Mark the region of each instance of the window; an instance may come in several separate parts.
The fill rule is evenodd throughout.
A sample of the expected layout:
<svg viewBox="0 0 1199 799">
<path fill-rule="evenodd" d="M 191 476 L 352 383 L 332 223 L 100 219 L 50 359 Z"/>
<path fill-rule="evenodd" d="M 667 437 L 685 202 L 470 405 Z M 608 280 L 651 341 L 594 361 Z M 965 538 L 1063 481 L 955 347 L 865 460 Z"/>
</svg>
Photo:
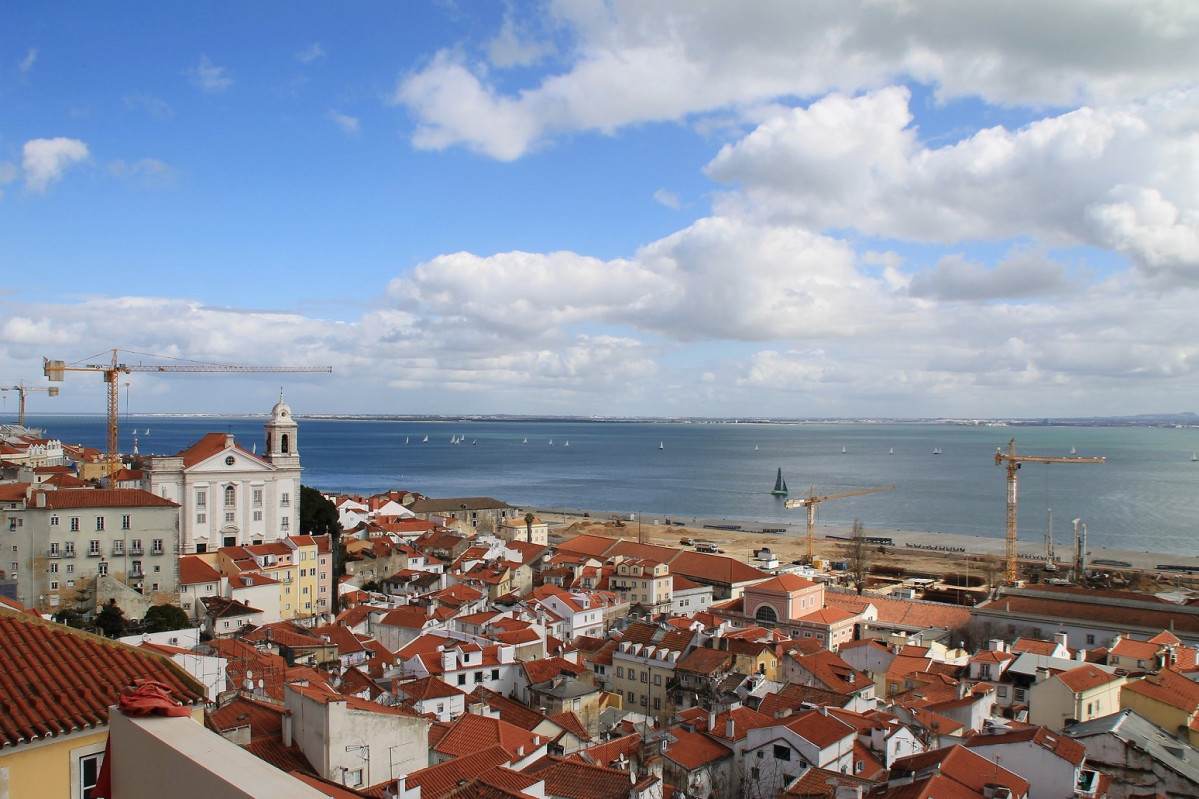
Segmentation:
<svg viewBox="0 0 1199 799">
<path fill-rule="evenodd" d="M 96 787 L 103 759 L 103 752 L 81 756 L 78 761 L 78 795 L 84 799 L 91 799 Z"/>
<path fill-rule="evenodd" d="M 481 684 L 483 681 L 483 671 L 478 671 L 474 673 L 474 684 Z"/>
<path fill-rule="evenodd" d="M 997 688 L 997 696 L 1001 698 L 1006 698 L 1008 694 L 1008 690 L 1006 686 L 1000 684 Z"/>
<path fill-rule="evenodd" d="M 465 673 L 461 673 L 457 675 L 457 685 L 462 686 L 466 684 L 466 677 Z"/>
<path fill-rule="evenodd" d="M 493 669 L 491 673 L 491 680 L 500 680 L 500 673 L 499 669 Z"/>
<path fill-rule="evenodd" d="M 197 508 L 206 508 L 207 491 L 203 489 L 197 489 L 195 496 L 195 504 Z"/>
<path fill-rule="evenodd" d="M 57 591 L 59 588 L 59 582 L 56 580 L 52 580 L 49 585 L 51 591 Z"/>
<path fill-rule="evenodd" d="M 254 507 L 261 507 L 263 504 L 263 489 L 259 488 L 254 488 L 252 494 L 252 503 Z"/>
<path fill-rule="evenodd" d="M 152 539 L 152 554 L 157 555 L 162 555 L 164 552 L 164 539 Z"/>
<path fill-rule="evenodd" d="M 1025 697 L 1025 689 L 1019 688 L 1014 688 L 1013 695 L 1014 700 L 1020 702 L 1024 701 Z"/>
<path fill-rule="evenodd" d="M 363 784 L 363 769 L 346 769 L 344 784 L 349 787 L 361 787 Z"/>
<path fill-rule="evenodd" d="M 285 516 L 280 519 L 280 527 L 281 531 L 285 531 L 289 529 L 289 518 Z"/>
<path fill-rule="evenodd" d="M 647 679 L 648 673 L 647 671 L 642 671 L 640 675 L 640 681 L 643 683 L 647 683 Z"/>
<path fill-rule="evenodd" d="M 89 541 L 89 545 L 88 556 L 97 556 L 97 557 L 101 555 L 100 545 L 101 541 L 94 539 Z"/>
<path fill-rule="evenodd" d="M 98 531 L 103 531 L 105 528 L 105 517 L 101 516 L 95 516 L 95 529 Z"/>
<path fill-rule="evenodd" d="M 49 546 L 49 557 L 53 558 L 57 558 L 61 556 L 60 550 L 60 546 L 59 542 L 51 542 Z"/>
<path fill-rule="evenodd" d="M 290 507 L 290 494 L 286 492 L 282 492 L 280 498 L 280 506 L 285 507 Z"/>
<path fill-rule="evenodd" d="M 142 562 L 139 560 L 134 560 L 131 564 L 131 577 L 140 577 L 144 576 L 142 568 Z"/>
<path fill-rule="evenodd" d="M 66 567 L 65 572 L 69 574 L 73 573 L 74 568 L 74 564 L 67 563 Z"/>
<path fill-rule="evenodd" d="M 97 565 L 97 576 L 108 576 L 108 563 L 105 561 L 100 561 Z"/>
<path fill-rule="evenodd" d="M 196 518 L 196 524 L 206 524 L 206 513 L 197 513 Z"/>
<path fill-rule="evenodd" d="M 55 527 L 59 526 L 59 518 L 56 514 L 49 517 L 49 524 L 51 527 Z"/>
<path fill-rule="evenodd" d="M 121 528 L 125 530 L 131 529 L 131 516 L 127 514 L 122 515 L 122 519 Z"/>
<path fill-rule="evenodd" d="M 233 507 L 236 503 L 236 491 L 234 486 L 230 485 L 225 487 L 224 492 L 224 503 L 225 507 Z"/>
<path fill-rule="evenodd" d="M 760 771 L 758 767 L 751 767 L 751 778 L 755 780 L 760 779 Z"/>
<path fill-rule="evenodd" d="M 263 512 L 260 510 L 254 510 L 253 513 L 253 521 L 259 521 L 259 522 L 263 520 Z"/>
<path fill-rule="evenodd" d="M 59 565 L 56 561 L 49 564 L 49 572 L 54 574 L 59 572 Z"/>
<path fill-rule="evenodd" d="M 653 699 L 653 707 L 656 711 L 661 709 L 661 700 L 658 696 Z"/>
<path fill-rule="evenodd" d="M 1091 646 L 1095 644 L 1095 634 L 1086 634 L 1086 645 Z"/>
<path fill-rule="evenodd" d="M 791 749 L 784 745 L 775 744 L 773 747 L 773 755 L 776 760 L 786 761 L 790 761 L 791 757 Z"/>
<path fill-rule="evenodd" d="M 143 553 L 142 543 L 141 539 L 136 538 L 130 540 L 130 554 L 139 555 Z"/>
<path fill-rule="evenodd" d="M 226 523 L 231 523 L 235 522 L 235 512 L 231 511 L 227 511 L 224 515 L 224 519 Z"/>
<path fill-rule="evenodd" d="M 70 531 L 77 531 L 81 528 L 79 525 L 80 521 L 79 517 L 70 517 Z"/>
<path fill-rule="evenodd" d="M 662 685 L 662 674 L 654 674 L 654 683 L 657 687 Z"/>
<path fill-rule="evenodd" d="M 124 554 L 124 541 L 113 541 L 113 556 L 119 556 Z"/>
<path fill-rule="evenodd" d="M 19 566 L 19 562 L 14 560 L 11 564 L 10 574 L 14 576 L 18 574 Z"/>
<path fill-rule="evenodd" d="M 635 696 L 634 692 L 630 690 L 626 692 L 627 696 L 627 700 L 631 703 L 635 701 Z"/>
</svg>

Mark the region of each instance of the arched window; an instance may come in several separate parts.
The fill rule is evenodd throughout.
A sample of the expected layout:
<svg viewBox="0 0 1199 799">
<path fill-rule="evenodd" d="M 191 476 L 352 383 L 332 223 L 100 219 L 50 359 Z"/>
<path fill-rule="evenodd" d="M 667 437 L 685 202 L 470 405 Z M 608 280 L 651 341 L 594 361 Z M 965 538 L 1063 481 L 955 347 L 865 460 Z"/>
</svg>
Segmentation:
<svg viewBox="0 0 1199 799">
<path fill-rule="evenodd" d="M 778 615 L 775 609 L 768 605 L 762 605 L 757 611 L 755 617 L 757 621 L 772 624 L 777 623 L 778 619 Z"/>
<path fill-rule="evenodd" d="M 284 455 L 289 453 L 289 436 L 286 434 L 282 434 L 281 439 L 281 451 Z"/>
<path fill-rule="evenodd" d="M 232 485 L 227 485 L 224 490 L 224 503 L 225 507 L 231 507 L 235 506 L 235 487 Z"/>
</svg>

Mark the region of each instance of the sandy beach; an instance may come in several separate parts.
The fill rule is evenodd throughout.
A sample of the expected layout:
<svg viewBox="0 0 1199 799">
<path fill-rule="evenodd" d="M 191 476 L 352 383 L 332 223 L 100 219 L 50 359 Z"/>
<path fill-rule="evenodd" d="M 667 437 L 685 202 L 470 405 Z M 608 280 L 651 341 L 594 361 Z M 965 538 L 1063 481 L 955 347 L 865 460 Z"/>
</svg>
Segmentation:
<svg viewBox="0 0 1199 799">
<path fill-rule="evenodd" d="M 804 523 L 781 526 L 773 523 L 719 519 L 665 517 L 643 514 L 641 519 L 621 517 L 622 527 L 614 526 L 611 513 L 568 509 L 532 508 L 533 512 L 554 529 L 568 535 L 586 533 L 638 540 L 678 548 L 683 538 L 713 542 L 727 554 L 749 562 L 757 549 L 768 548 L 783 564 L 802 558 L 806 552 Z M 879 552 L 879 562 L 946 571 L 1002 568 L 1005 539 L 936 532 L 897 531 L 866 528 L 865 535 L 893 540 L 885 555 Z M 1161 564 L 1199 569 L 1199 557 L 1096 547 L 1087 547 L 1088 569 L 1157 573 Z M 816 557 L 838 559 L 844 542 L 835 539 L 849 537 L 849 527 L 816 525 L 814 550 Z M 1022 561 L 1035 568 L 1045 563 L 1045 544 L 1042 540 L 1021 541 L 1018 548 Z M 1074 555 L 1073 541 L 1055 541 L 1055 560 L 1063 572 L 1072 566 Z M 719 529 L 715 527 L 740 526 L 740 530 Z"/>
</svg>

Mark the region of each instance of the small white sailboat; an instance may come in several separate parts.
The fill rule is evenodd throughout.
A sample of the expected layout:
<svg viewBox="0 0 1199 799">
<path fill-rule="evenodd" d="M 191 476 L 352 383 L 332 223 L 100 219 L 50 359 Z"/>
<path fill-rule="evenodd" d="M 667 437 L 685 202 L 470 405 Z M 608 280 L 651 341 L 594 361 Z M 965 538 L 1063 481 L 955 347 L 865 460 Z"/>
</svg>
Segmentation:
<svg viewBox="0 0 1199 799">
<path fill-rule="evenodd" d="M 938 447 L 934 449 L 932 454 L 935 455 L 941 455 L 942 453 L 942 449 Z"/>
<path fill-rule="evenodd" d="M 1076 456 L 1077 452 L 1076 447 L 1072 447 L 1070 453 L 1071 456 Z"/>
<path fill-rule="evenodd" d="M 472 439 L 472 446 L 477 445 L 477 439 Z"/>
<path fill-rule="evenodd" d="M 660 442 L 659 446 L 659 450 L 663 450 L 664 448 L 664 442 Z"/>
<path fill-rule="evenodd" d="M 527 437 L 523 439 L 522 444 L 527 444 L 528 442 L 528 441 Z"/>
<path fill-rule="evenodd" d="M 428 435 L 425 435 L 422 443 L 428 443 L 429 440 Z"/>
<path fill-rule="evenodd" d="M 847 453 L 847 449 L 844 445 L 842 449 L 842 454 L 846 454 Z"/>
<path fill-rule="evenodd" d="M 548 444 L 549 446 L 553 446 L 553 440 L 551 439 L 549 439 Z"/>
<path fill-rule="evenodd" d="M 1190 458 L 1191 462 L 1199 462 L 1199 453 L 1194 453 L 1193 451 L 1191 459 Z"/>
<path fill-rule="evenodd" d="M 754 449 L 755 453 L 757 451 L 759 451 L 759 449 L 758 445 L 755 445 Z"/>
<path fill-rule="evenodd" d="M 889 451 L 889 454 L 892 455 L 894 454 L 894 450 L 892 446 Z"/>
<path fill-rule="evenodd" d="M 566 440 L 563 446 L 565 447 L 569 447 L 570 445 L 569 440 Z"/>
<path fill-rule="evenodd" d="M 409 438 L 407 435 L 405 439 L 405 444 L 407 445 L 409 442 Z"/>
</svg>

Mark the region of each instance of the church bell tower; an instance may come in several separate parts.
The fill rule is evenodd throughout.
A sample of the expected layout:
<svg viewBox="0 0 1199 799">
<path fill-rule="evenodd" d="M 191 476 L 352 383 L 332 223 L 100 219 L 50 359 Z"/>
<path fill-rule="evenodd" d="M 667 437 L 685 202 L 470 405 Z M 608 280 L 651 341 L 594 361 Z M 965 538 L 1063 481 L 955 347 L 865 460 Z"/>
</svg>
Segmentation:
<svg viewBox="0 0 1199 799">
<path fill-rule="evenodd" d="M 264 460 L 280 468 L 299 468 L 300 464 L 298 448 L 298 425 L 292 417 L 290 408 L 283 400 L 283 394 L 281 389 L 279 402 L 273 407 L 270 418 L 264 426 L 265 432 Z"/>
</svg>

